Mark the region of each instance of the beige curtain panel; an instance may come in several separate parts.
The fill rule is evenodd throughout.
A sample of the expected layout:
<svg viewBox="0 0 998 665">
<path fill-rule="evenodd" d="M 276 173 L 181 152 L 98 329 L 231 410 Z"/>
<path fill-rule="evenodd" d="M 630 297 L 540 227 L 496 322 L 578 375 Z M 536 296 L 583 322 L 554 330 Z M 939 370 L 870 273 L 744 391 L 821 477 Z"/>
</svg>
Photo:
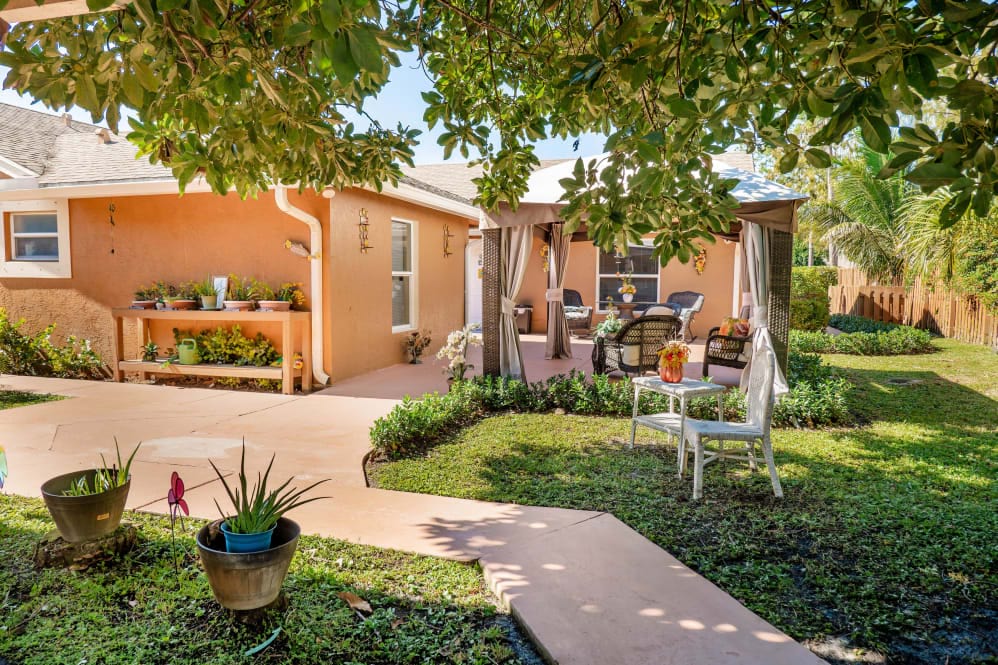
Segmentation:
<svg viewBox="0 0 998 665">
<path fill-rule="evenodd" d="M 519 336 L 516 324 L 514 308 L 526 272 L 532 245 L 532 226 L 527 226 L 502 228 L 500 239 L 500 293 L 501 305 L 499 334 L 500 350 L 500 375 L 522 380 L 526 380 Z"/>
<path fill-rule="evenodd" d="M 572 358 L 571 342 L 567 320 L 565 315 L 563 286 L 571 247 L 571 237 L 564 234 L 564 226 L 561 222 L 551 225 L 550 238 L 548 289 L 546 293 L 547 307 L 547 324 L 545 354 L 546 359 Z"/>
</svg>

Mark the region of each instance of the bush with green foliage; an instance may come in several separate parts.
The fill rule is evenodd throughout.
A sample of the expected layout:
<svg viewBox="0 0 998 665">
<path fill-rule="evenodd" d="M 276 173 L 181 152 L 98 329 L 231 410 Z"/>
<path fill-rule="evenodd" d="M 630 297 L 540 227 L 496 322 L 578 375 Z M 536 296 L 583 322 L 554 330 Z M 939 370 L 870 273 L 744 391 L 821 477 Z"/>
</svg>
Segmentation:
<svg viewBox="0 0 998 665">
<path fill-rule="evenodd" d="M 791 276 L 790 328 L 796 330 L 807 330 L 811 331 L 822 330 L 828 325 L 830 310 L 828 288 L 837 283 L 837 267 L 816 266 L 814 267 L 794 267 Z"/>
<path fill-rule="evenodd" d="M 933 352 L 936 348 L 932 345 L 930 333 L 908 326 L 897 326 L 887 331 L 844 333 L 840 335 L 829 335 L 822 332 L 790 331 L 790 346 L 792 350 L 801 353 L 835 353 L 855 355 L 907 355 Z"/>
<path fill-rule="evenodd" d="M 998 233 L 994 232 L 978 233 L 968 243 L 961 253 L 956 263 L 956 285 L 970 297 L 975 298 L 991 313 L 998 314 Z"/>
<path fill-rule="evenodd" d="M 6 309 L 0 307 L 0 373 L 22 375 L 85 379 L 101 379 L 107 376 L 105 365 L 97 353 L 92 349 L 88 340 L 81 340 L 74 336 L 69 336 L 64 345 L 53 344 L 52 337 L 56 327 L 54 323 L 33 335 L 23 333 L 21 329 L 26 320 L 10 321 Z"/>
<path fill-rule="evenodd" d="M 380 455 L 392 459 L 420 453 L 462 428 L 490 414 L 507 412 L 542 413 L 556 411 L 581 415 L 604 416 L 629 416 L 632 412 L 634 389 L 630 379 L 614 380 L 600 373 L 589 378 L 582 372 L 574 371 L 567 375 L 558 375 L 543 381 L 528 383 L 502 377 L 479 377 L 453 384 L 450 393 L 427 395 L 418 400 L 407 398 L 387 415 L 377 420 L 371 430 L 372 445 Z M 774 407 L 773 423 L 777 426 L 810 427 L 848 423 L 849 416 L 845 401 L 850 385 L 824 365 L 819 356 L 791 353 L 788 370 L 791 390 Z M 746 397 L 740 390 L 728 390 L 724 397 L 725 419 L 744 420 L 746 412 Z M 702 397 L 690 401 L 687 412 L 691 418 L 716 419 L 716 397 Z M 638 410 L 643 414 L 669 411 L 669 397 L 643 390 Z"/>
<path fill-rule="evenodd" d="M 829 325 L 844 333 L 865 332 L 869 333 L 882 332 L 886 332 L 897 328 L 899 324 L 875 321 L 864 317 L 841 314 L 833 314 L 830 318 Z"/>
<path fill-rule="evenodd" d="M 218 327 L 213 330 L 207 329 L 195 334 L 188 330 L 173 329 L 174 339 L 177 344 L 186 339 L 190 338 L 196 341 L 198 352 L 202 363 L 211 364 L 231 364 L 239 366 L 279 366 L 283 358 L 270 341 L 260 332 L 253 338 L 243 336 L 240 325 L 236 324 L 230 328 Z"/>
</svg>

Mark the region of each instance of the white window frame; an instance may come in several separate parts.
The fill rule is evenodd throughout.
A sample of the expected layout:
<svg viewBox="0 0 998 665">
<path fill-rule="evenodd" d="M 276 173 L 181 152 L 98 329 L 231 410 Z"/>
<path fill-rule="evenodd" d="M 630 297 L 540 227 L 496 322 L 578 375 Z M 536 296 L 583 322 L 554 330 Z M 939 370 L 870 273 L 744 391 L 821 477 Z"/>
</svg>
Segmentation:
<svg viewBox="0 0 998 665">
<path fill-rule="evenodd" d="M 608 277 L 616 278 L 616 272 L 612 274 L 604 273 L 600 273 L 600 258 L 603 250 L 597 247 L 595 259 L 595 291 L 594 300 L 596 300 L 597 313 L 602 314 L 606 314 L 610 311 L 604 308 L 605 301 L 600 300 L 600 284 L 601 278 Z M 661 302 L 661 266 L 659 266 L 657 272 L 653 274 L 636 273 L 631 277 L 648 278 L 654 277 L 656 281 L 656 302 Z M 653 246 L 652 241 L 648 240 L 639 244 L 631 243 L 627 244 L 629 248 L 635 248 L 642 247 L 647 248 Z M 615 304 L 619 304 L 623 302 L 619 296 L 613 299 Z"/>
<path fill-rule="evenodd" d="M 72 278 L 70 228 L 68 200 L 34 200 L 10 202 L 0 202 L 0 219 L 4 222 L 0 226 L 0 278 Z M 57 237 L 59 256 L 58 260 L 45 260 L 15 259 L 13 252 L 13 234 L 11 214 L 26 213 L 54 213 L 57 219 Z"/>
<path fill-rule="evenodd" d="M 392 326 L 392 333 L 407 332 L 418 328 L 419 311 L 418 306 L 418 290 L 417 286 L 418 276 L 418 223 L 414 220 L 392 217 L 391 222 L 407 224 L 410 226 L 410 271 L 397 271 L 392 269 L 392 277 L 409 277 L 409 300 L 410 322 L 404 325 Z M 392 249 L 390 244 L 389 261 L 392 257 L 391 253 Z"/>
</svg>

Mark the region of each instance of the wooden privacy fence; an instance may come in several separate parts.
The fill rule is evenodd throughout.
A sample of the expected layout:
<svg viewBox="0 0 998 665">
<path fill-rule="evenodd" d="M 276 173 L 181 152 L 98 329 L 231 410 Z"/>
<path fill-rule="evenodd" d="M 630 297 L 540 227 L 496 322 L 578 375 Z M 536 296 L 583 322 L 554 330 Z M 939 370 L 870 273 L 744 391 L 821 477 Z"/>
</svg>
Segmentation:
<svg viewBox="0 0 998 665">
<path fill-rule="evenodd" d="M 949 338 L 998 348 L 998 316 L 989 313 L 977 299 L 943 288 L 930 289 L 920 279 L 908 287 L 869 285 L 861 271 L 853 269 L 839 269 L 839 285 L 830 287 L 831 313 L 861 316 L 877 321 L 915 326 Z"/>
</svg>

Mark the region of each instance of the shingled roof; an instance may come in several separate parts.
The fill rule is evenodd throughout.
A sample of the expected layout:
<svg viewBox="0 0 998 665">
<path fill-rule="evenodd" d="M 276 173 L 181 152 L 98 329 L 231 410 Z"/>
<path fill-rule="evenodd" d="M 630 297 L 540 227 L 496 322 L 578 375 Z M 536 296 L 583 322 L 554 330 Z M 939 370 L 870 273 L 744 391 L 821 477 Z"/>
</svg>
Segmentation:
<svg viewBox="0 0 998 665">
<path fill-rule="evenodd" d="M 122 137 L 111 133 L 106 143 L 94 135 L 102 128 L 46 112 L 0 103 L 0 156 L 38 175 L 37 185 L 42 188 L 76 185 L 91 185 L 174 180 L 170 170 L 137 157 L 137 148 Z M 402 168 L 405 184 L 469 206 L 478 192 L 473 180 L 482 174 L 482 166 L 463 163 L 439 163 Z M 734 167 L 754 171 L 751 154 L 743 153 L 725 153 L 720 159 Z M 538 169 L 544 169 L 570 160 L 541 160 Z"/>
</svg>

